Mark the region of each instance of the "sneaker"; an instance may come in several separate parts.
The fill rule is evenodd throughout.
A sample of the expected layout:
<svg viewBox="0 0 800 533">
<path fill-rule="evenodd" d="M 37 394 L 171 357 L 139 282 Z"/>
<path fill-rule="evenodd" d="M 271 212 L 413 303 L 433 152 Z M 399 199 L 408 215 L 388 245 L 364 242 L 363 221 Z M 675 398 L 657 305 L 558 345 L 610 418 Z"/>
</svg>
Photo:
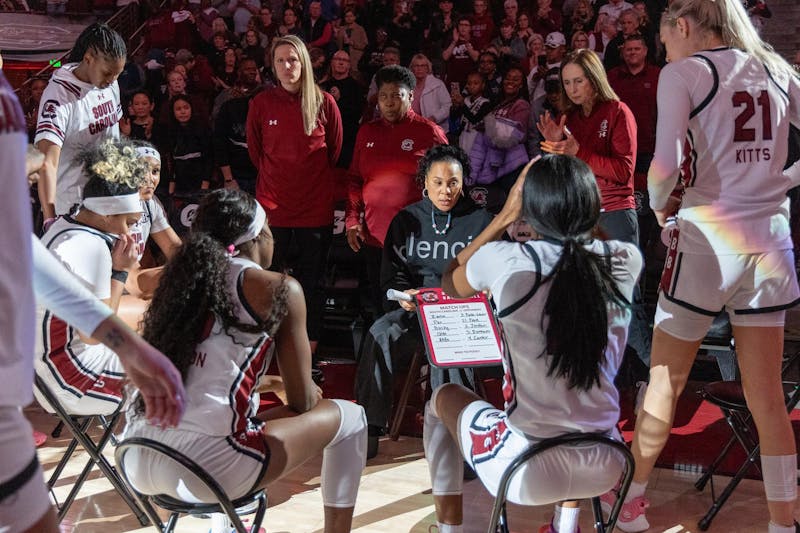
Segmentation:
<svg viewBox="0 0 800 533">
<path fill-rule="evenodd" d="M 645 515 L 645 511 L 649 506 L 650 502 L 643 496 L 639 496 L 622 505 L 616 524 L 617 528 L 626 533 L 636 533 L 646 531 L 650 527 Z M 617 499 L 617 493 L 614 489 L 600 496 L 602 510 L 607 515 L 610 513 Z"/>
<path fill-rule="evenodd" d="M 551 519 L 551 523 L 541 526 L 539 530 L 539 533 L 558 533 L 552 526 L 552 521 Z M 578 528 L 576 532 L 576 533 L 580 533 L 580 528 Z"/>
</svg>

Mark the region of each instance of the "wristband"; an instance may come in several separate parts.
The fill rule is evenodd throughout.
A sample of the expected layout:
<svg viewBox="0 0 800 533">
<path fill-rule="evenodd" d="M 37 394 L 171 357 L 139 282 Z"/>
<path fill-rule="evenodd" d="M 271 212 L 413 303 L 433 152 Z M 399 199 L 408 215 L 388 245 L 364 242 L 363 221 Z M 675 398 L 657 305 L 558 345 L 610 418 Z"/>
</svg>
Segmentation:
<svg viewBox="0 0 800 533">
<path fill-rule="evenodd" d="M 112 269 L 111 279 L 119 281 L 123 283 L 123 285 L 127 281 L 129 273 L 128 271 L 120 270 L 114 270 Z"/>
</svg>

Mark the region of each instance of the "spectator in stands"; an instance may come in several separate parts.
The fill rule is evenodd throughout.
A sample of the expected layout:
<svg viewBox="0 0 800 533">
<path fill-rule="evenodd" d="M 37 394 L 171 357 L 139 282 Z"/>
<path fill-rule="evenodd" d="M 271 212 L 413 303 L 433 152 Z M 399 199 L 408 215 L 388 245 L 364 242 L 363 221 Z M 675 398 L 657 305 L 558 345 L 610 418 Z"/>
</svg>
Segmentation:
<svg viewBox="0 0 800 533">
<path fill-rule="evenodd" d="M 349 168 L 352 158 L 358 125 L 365 103 L 365 96 L 361 84 L 353 78 L 350 70 L 351 64 L 350 58 L 345 50 L 338 50 L 332 57 L 330 68 L 330 75 L 326 81 L 321 84 L 322 89 L 331 94 L 335 99 L 342 118 L 343 134 L 342 148 L 337 167 L 345 169 Z"/>
<path fill-rule="evenodd" d="M 608 43 L 603 59 L 603 63 L 607 72 L 615 67 L 621 65 L 623 61 L 622 56 L 622 47 L 627 38 L 634 35 L 641 35 L 646 45 L 646 51 L 654 47 L 649 34 L 642 33 L 647 30 L 640 25 L 641 18 L 638 12 L 634 9 L 624 10 L 618 22 L 622 30 Z"/>
<path fill-rule="evenodd" d="M 572 51 L 589 47 L 589 37 L 587 33 L 581 30 L 574 32 L 571 38 L 570 47 L 569 51 Z"/>
<path fill-rule="evenodd" d="M 40 110 L 34 144 L 46 156 L 40 175 L 38 191 L 45 223 L 58 216 L 68 214 L 74 205 L 82 201 L 81 190 L 87 179 L 75 157 L 80 149 L 108 138 L 119 138 L 118 120 L 123 117 L 117 78 L 123 69 L 127 52 L 124 39 L 105 23 L 94 23 L 82 31 L 72 49 L 67 63 L 55 71 L 42 95 L 45 109 Z"/>
<path fill-rule="evenodd" d="M 243 58 L 238 65 L 236 82 L 229 88 L 222 91 L 215 99 L 212 114 L 212 122 L 216 121 L 219 115 L 219 110 L 226 101 L 236 98 L 246 96 L 255 90 L 259 85 L 259 72 L 255 61 L 249 58 Z"/>
<path fill-rule="evenodd" d="M 516 32 L 518 37 L 525 43 L 527 49 L 527 44 L 530 38 L 534 35 L 534 31 L 530 26 L 530 18 L 527 13 L 522 12 L 517 17 Z"/>
<path fill-rule="evenodd" d="M 36 129 L 41 99 L 44 90 L 48 83 L 47 79 L 43 77 L 34 77 L 27 87 L 27 94 L 23 106 L 29 138 L 29 142 L 33 142 Z"/>
<path fill-rule="evenodd" d="M 261 45 L 261 39 L 257 30 L 251 29 L 246 31 L 243 37 L 242 42 L 241 58 L 249 58 L 256 62 L 257 68 L 261 69 L 263 66 L 265 49 Z"/>
<path fill-rule="evenodd" d="M 578 0 L 570 18 L 564 29 L 567 32 L 583 31 L 588 33 L 594 30 L 595 22 L 595 13 L 593 7 L 593 5 L 590 0 Z"/>
<path fill-rule="evenodd" d="M 223 64 L 214 69 L 214 73 L 213 80 L 218 92 L 226 90 L 233 86 L 238 76 L 237 55 L 234 48 L 228 47 L 225 51 Z"/>
<path fill-rule="evenodd" d="M 259 33 L 260 41 L 260 45 L 266 50 L 270 49 L 272 40 L 278 33 L 279 24 L 273 19 L 273 13 L 271 7 L 266 4 L 259 9 L 259 17 L 255 19 L 255 29 Z"/>
<path fill-rule="evenodd" d="M 231 31 L 224 19 L 220 17 L 212 21 L 212 37 L 219 33 L 223 34 L 226 44 L 233 44 L 237 42 L 237 37 L 235 33 Z"/>
<path fill-rule="evenodd" d="M 214 72 L 206 57 L 201 55 L 195 56 L 190 50 L 182 49 L 175 54 L 175 61 L 176 65 L 183 65 L 186 71 L 187 90 L 191 93 L 195 93 L 204 97 L 209 98 L 216 94 L 214 79 Z"/>
<path fill-rule="evenodd" d="M 224 65 L 224 58 L 226 50 L 230 45 L 223 32 L 216 32 L 212 38 L 211 45 L 207 50 L 208 61 L 214 71 Z"/>
<path fill-rule="evenodd" d="M 359 64 L 359 70 L 361 74 L 362 80 L 365 84 L 369 80 L 371 93 L 373 79 L 375 74 L 384 64 L 384 52 L 387 48 L 397 50 L 397 62 L 392 64 L 399 64 L 399 50 L 396 49 L 397 44 L 390 40 L 386 28 L 380 27 L 376 30 L 374 39 L 371 39 L 365 51 Z"/>
<path fill-rule="evenodd" d="M 485 84 L 484 95 L 493 103 L 498 101 L 502 90 L 503 79 L 503 75 L 499 68 L 499 62 L 498 55 L 490 50 L 481 52 L 478 63 L 478 72 L 484 76 L 485 80 Z"/>
<path fill-rule="evenodd" d="M 436 75 L 443 76 L 445 71 L 444 62 L 442 55 L 443 50 L 449 46 L 456 28 L 459 15 L 453 10 L 453 0 L 440 0 L 438 4 L 438 10 L 433 13 L 429 27 L 425 30 L 426 52 L 434 67 L 434 72 Z"/>
<path fill-rule="evenodd" d="M 129 105 L 127 116 L 123 117 L 120 121 L 119 125 L 121 134 L 126 136 L 131 139 L 152 142 L 154 133 L 154 128 L 155 120 L 153 114 L 155 106 L 153 101 L 149 94 L 145 91 L 138 91 L 132 95 Z"/>
<path fill-rule="evenodd" d="M 462 96 L 460 92 L 455 90 L 451 91 L 452 104 L 451 115 L 459 124 L 458 145 L 469 155 L 480 128 L 483 128 L 483 118 L 491 111 L 492 107 L 490 100 L 484 96 L 485 90 L 485 77 L 479 72 L 474 71 L 468 75 L 466 87 L 467 97 Z"/>
<path fill-rule="evenodd" d="M 617 25 L 617 19 L 611 17 L 606 14 L 602 14 L 598 18 L 596 27 L 597 29 L 589 34 L 589 44 L 588 48 L 596 53 L 602 60 L 609 42 L 619 33 Z"/>
<path fill-rule="evenodd" d="M 543 66 L 541 63 L 528 76 L 527 81 L 533 115 L 533 120 L 537 120 L 542 111 L 544 102 L 545 94 L 544 84 L 546 76 L 554 71 L 557 73 L 566 54 L 566 40 L 564 36 L 561 32 L 554 32 L 547 35 L 545 43 L 545 52 L 546 62 Z"/>
<path fill-rule="evenodd" d="M 438 125 L 446 134 L 449 130 L 449 119 L 451 100 L 449 93 L 444 83 L 433 75 L 431 61 L 423 54 L 415 54 L 411 61 L 410 68 L 416 79 L 416 86 L 412 103 L 412 108 L 414 112 Z"/>
<path fill-rule="evenodd" d="M 554 32 L 561 32 L 563 28 L 563 20 L 560 11 L 552 6 L 552 0 L 538 0 L 538 7 L 532 18 L 531 26 L 534 32 L 544 35 Z"/>
<path fill-rule="evenodd" d="M 476 53 L 486 48 L 490 44 L 496 33 L 496 30 L 492 15 L 488 10 L 487 0 L 473 0 L 473 14 L 470 20 L 471 24 L 471 36 L 470 40 L 476 51 Z"/>
<path fill-rule="evenodd" d="M 446 65 L 446 82 L 452 87 L 455 82 L 461 88 L 465 84 L 468 73 L 475 69 L 476 63 L 479 58 L 481 48 L 478 41 L 473 39 L 471 18 L 467 16 L 461 16 L 458 20 L 456 29 L 453 30 L 453 38 L 449 45 L 443 50 L 442 55 Z M 486 0 L 475 0 L 476 4 L 481 4 L 485 10 Z M 486 17 L 482 17 L 482 24 L 487 24 Z M 488 16 L 488 23 L 494 24 Z M 487 46 L 490 41 L 491 37 L 486 42 Z"/>
<path fill-rule="evenodd" d="M 765 0 L 741 0 L 753 25 L 757 32 L 761 32 L 766 20 L 772 17 L 772 14 Z"/>
<path fill-rule="evenodd" d="M 436 144 L 447 144 L 447 137 L 438 125 L 412 111 L 412 101 L 416 87 L 416 78 L 411 71 L 398 65 L 383 67 L 377 74 L 379 118 L 364 124 L 359 129 L 349 175 L 348 198 L 346 213 L 346 229 L 348 243 L 353 250 L 364 254 L 372 293 L 372 301 L 377 317 L 382 313 L 384 296 L 379 291 L 379 276 L 382 247 L 390 221 L 403 208 L 421 198 L 414 179 L 417 163 L 427 149 Z"/>
<path fill-rule="evenodd" d="M 524 74 L 519 67 L 512 67 L 504 74 L 502 98 L 497 105 L 484 119 L 485 129 L 477 135 L 469 155 L 473 170 L 471 175 L 466 181 L 467 185 L 489 186 L 489 202 L 486 207 L 491 211 L 502 207 L 506 195 L 516 179 L 520 170 L 529 160 L 527 152 L 527 139 L 531 114 Z"/>
<path fill-rule="evenodd" d="M 627 37 L 622 48 L 623 64 L 609 71 L 608 76 L 609 84 L 622 101 L 628 106 L 636 118 L 637 130 L 637 145 L 634 187 L 640 234 L 640 249 L 647 250 L 646 243 L 652 239 L 657 228 L 655 216 L 650 208 L 647 193 L 647 173 L 654 155 L 657 117 L 657 92 L 660 68 L 647 62 L 647 45 L 643 36 L 639 34 L 634 34 Z"/>
<path fill-rule="evenodd" d="M 422 36 L 420 31 L 416 26 L 416 19 L 410 4 L 414 0 L 394 0 L 392 17 L 387 27 L 391 39 L 398 43 L 398 47 L 401 53 L 401 62 L 405 63 L 409 60 L 414 51 L 419 49 L 418 46 L 419 41 Z"/>
<path fill-rule="evenodd" d="M 633 5 L 624 0 L 609 0 L 608 3 L 600 7 L 598 11 L 598 17 L 605 15 L 619 22 L 620 16 L 625 10 L 632 9 Z"/>
<path fill-rule="evenodd" d="M 255 196 L 268 213 L 275 241 L 274 268 L 280 271 L 290 267 L 303 288 L 308 310 L 307 327 L 314 354 L 321 334 L 324 296 L 321 284 L 332 237 L 334 202 L 334 168 L 341 152 L 342 138 L 341 117 L 333 97 L 322 91 L 314 82 L 310 58 L 306 46 L 298 37 L 292 35 L 274 39 L 272 53 L 272 64 L 278 80 L 277 86 L 268 88 L 253 97 L 247 119 L 247 146 L 252 161 L 258 170 Z"/>
<path fill-rule="evenodd" d="M 250 159 L 247 147 L 246 122 L 250 101 L 257 91 L 250 91 L 247 95 L 227 100 L 221 104 L 217 118 L 214 123 L 213 145 L 214 149 L 214 161 L 223 180 L 223 187 L 231 189 L 242 189 L 255 197 L 256 191 L 257 170 Z"/>
<path fill-rule="evenodd" d="M 333 28 L 330 22 L 322 17 L 322 4 L 320 0 L 312 0 L 308 5 L 308 14 L 302 24 L 302 31 L 306 42 L 309 49 L 315 47 L 327 50 L 333 42 Z"/>
<path fill-rule="evenodd" d="M 376 108 L 377 103 L 378 87 L 375 75 L 374 75 L 371 80 L 368 90 L 367 97 L 367 102 L 368 106 L 367 113 L 367 121 L 377 117 L 379 112 Z M 388 47 L 383 50 L 382 56 L 382 66 L 400 65 L 400 50 L 394 47 Z"/>
<path fill-rule="evenodd" d="M 211 0 L 201 0 L 200 4 L 200 8 L 195 15 L 195 20 L 198 33 L 201 39 L 206 43 L 210 42 L 214 32 L 212 25 L 214 20 L 221 17 L 219 11 L 212 5 Z"/>
<path fill-rule="evenodd" d="M 170 36 L 170 49 L 175 50 L 185 49 L 190 50 L 194 49 L 196 43 L 199 37 L 194 15 L 188 9 L 186 0 L 172 0 L 171 7 L 171 17 L 173 24 L 171 31 L 174 32 Z"/>
<path fill-rule="evenodd" d="M 260 0 L 229 0 L 228 9 L 232 14 L 233 26 L 234 33 L 238 36 L 242 35 L 247 29 L 247 24 L 253 16 L 259 14 L 261 6 Z"/>
<path fill-rule="evenodd" d="M 518 18 L 519 12 L 519 6 L 517 0 L 505 0 L 503 4 L 503 14 L 504 12 L 503 20 L 510 20 L 514 22 L 515 26 Z"/>
<path fill-rule="evenodd" d="M 534 33 L 528 40 L 526 45 L 527 51 L 527 61 L 523 66 L 526 70 L 528 77 L 532 71 L 536 69 L 542 64 L 546 64 L 546 53 L 544 43 L 544 38 L 541 34 Z"/>
<path fill-rule="evenodd" d="M 199 122 L 193 118 L 192 103 L 186 96 L 178 95 L 171 99 L 169 104 L 172 111 L 172 119 L 168 135 L 166 155 L 169 163 L 169 194 L 193 194 L 200 190 L 209 189 L 213 168 L 211 137 L 206 126 L 201 126 Z"/>
<path fill-rule="evenodd" d="M 350 62 L 350 75 L 355 79 L 360 79 L 360 74 L 358 70 L 359 63 L 368 45 L 368 38 L 365 30 L 361 25 L 356 22 L 356 13 L 355 9 L 345 9 L 343 16 L 343 24 L 337 28 L 336 35 L 336 42 L 339 49 L 345 51 L 348 55 Z"/>
<path fill-rule="evenodd" d="M 289 35 L 293 35 L 302 39 L 304 38 L 304 34 L 300 25 L 298 12 L 295 8 L 289 7 L 284 10 L 283 19 L 283 24 L 280 25 L 278 31 L 278 35 L 282 37 Z"/>
<path fill-rule="evenodd" d="M 170 101 L 177 96 L 184 96 L 190 101 L 192 109 L 192 115 L 195 122 L 204 128 L 208 126 L 210 118 L 210 112 L 206 98 L 196 94 L 189 94 L 187 90 L 185 77 L 177 69 L 170 72 L 167 76 L 167 80 L 166 93 L 163 97 L 163 101 L 159 104 L 158 121 L 158 127 L 167 130 L 174 117 Z"/>
<path fill-rule="evenodd" d="M 515 34 L 515 22 L 511 19 L 504 19 L 500 25 L 500 33 L 491 43 L 492 47 L 497 50 L 499 58 L 499 70 L 504 71 L 509 67 L 513 65 L 519 66 L 522 59 L 526 57 L 526 47 L 524 42 Z M 510 1 L 517 2 L 515 0 Z"/>
</svg>

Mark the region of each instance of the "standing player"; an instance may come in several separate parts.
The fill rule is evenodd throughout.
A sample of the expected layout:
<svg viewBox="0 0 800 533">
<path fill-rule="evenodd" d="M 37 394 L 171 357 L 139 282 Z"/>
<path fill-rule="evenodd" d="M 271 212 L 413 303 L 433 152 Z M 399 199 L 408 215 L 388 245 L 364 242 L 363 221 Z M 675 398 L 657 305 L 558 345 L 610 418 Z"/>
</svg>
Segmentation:
<svg viewBox="0 0 800 533">
<path fill-rule="evenodd" d="M 670 64 L 663 69 L 658 88 L 659 111 L 655 155 L 648 176 L 650 203 L 661 225 L 677 211 L 677 223 L 671 234 L 671 254 L 664 272 L 656 315 L 649 386 L 637 421 L 633 447 L 637 470 L 617 525 L 625 532 L 642 531 L 649 527 L 643 512 L 649 504 L 643 495 L 653 466 L 669 436 L 677 400 L 683 390 L 700 343 L 717 313 L 726 308 L 732 323 L 745 396 L 757 428 L 761 449 L 761 464 L 770 518 L 768 533 L 796 533 L 792 514 L 796 498 L 797 459 L 794 435 L 784 405 L 780 372 L 783 344 L 785 310 L 797 302 L 799 294 L 789 227 L 788 189 L 800 181 L 800 168 L 796 164 L 787 175 L 782 170 L 787 157 L 789 125 L 800 125 L 800 81 L 793 74 L 789 65 L 761 41 L 738 0 L 674 0 L 662 16 L 661 34 Z M 686 191 L 680 201 L 670 196 L 680 173 Z"/>
<path fill-rule="evenodd" d="M 118 122 L 123 116 L 117 79 L 125 64 L 127 48 L 122 37 L 105 23 L 94 23 L 85 29 L 77 39 L 69 57 L 70 63 L 55 71 L 42 96 L 34 142 L 39 150 L 45 154 L 45 163 L 41 172 L 38 190 L 46 227 L 57 216 L 68 214 L 71 208 L 81 200 L 81 191 L 85 181 L 76 157 L 82 146 L 94 143 L 108 137 L 119 138 Z"/>
</svg>

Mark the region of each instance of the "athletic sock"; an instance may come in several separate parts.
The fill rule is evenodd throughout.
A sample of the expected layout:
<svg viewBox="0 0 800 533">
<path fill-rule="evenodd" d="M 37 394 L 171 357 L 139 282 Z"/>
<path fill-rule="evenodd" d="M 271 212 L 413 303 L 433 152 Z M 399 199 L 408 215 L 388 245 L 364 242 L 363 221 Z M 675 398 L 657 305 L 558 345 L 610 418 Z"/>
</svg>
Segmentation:
<svg viewBox="0 0 800 533">
<path fill-rule="evenodd" d="M 439 533 L 463 533 L 463 524 L 454 525 L 452 524 L 445 524 L 438 522 L 437 524 Z"/>
<path fill-rule="evenodd" d="M 647 482 L 641 483 L 631 482 L 628 492 L 624 501 L 626 503 L 638 497 L 644 496 L 645 490 L 646 492 Z"/>
<path fill-rule="evenodd" d="M 578 530 L 580 507 L 563 507 L 559 505 L 556 505 L 556 510 L 552 525 L 553 529 L 558 533 L 574 533 Z"/>
<path fill-rule="evenodd" d="M 770 520 L 768 527 L 768 533 L 796 533 L 796 527 L 794 524 L 789 526 L 785 526 L 776 524 Z"/>
</svg>

